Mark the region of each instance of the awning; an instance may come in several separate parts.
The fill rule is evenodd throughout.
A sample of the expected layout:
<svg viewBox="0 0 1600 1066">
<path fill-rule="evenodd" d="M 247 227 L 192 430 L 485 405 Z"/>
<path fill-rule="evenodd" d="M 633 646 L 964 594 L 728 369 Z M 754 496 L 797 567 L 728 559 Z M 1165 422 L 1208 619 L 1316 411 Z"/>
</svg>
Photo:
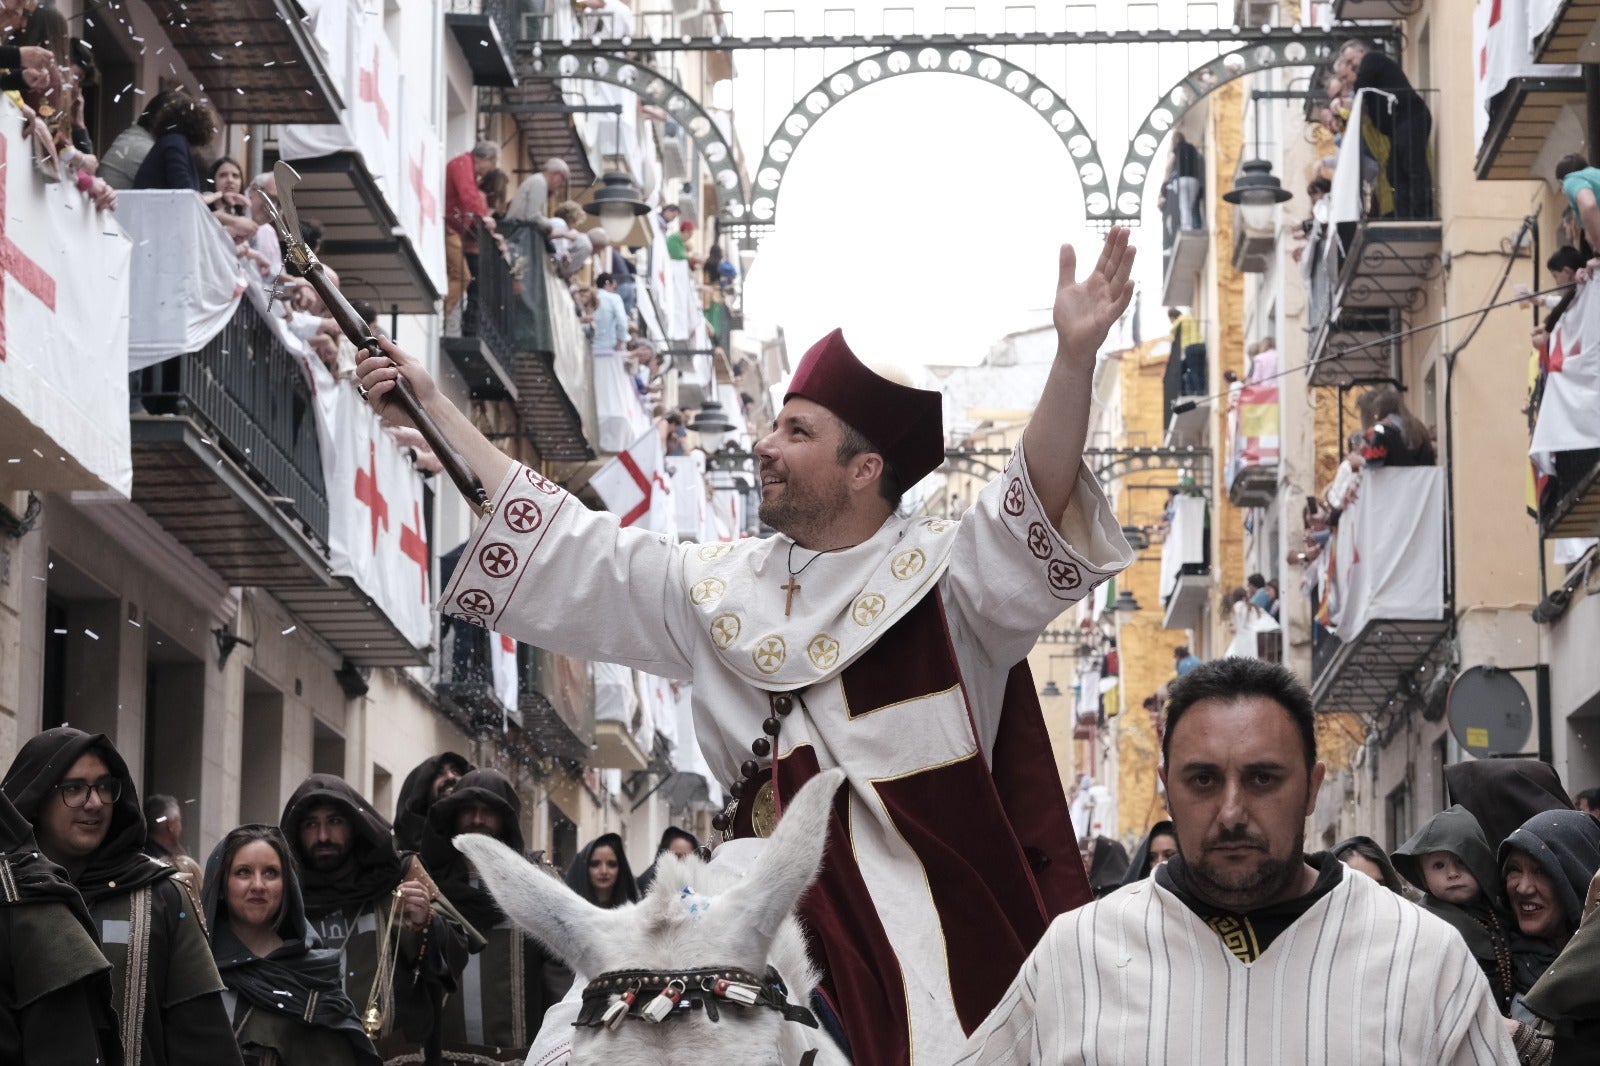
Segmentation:
<svg viewBox="0 0 1600 1066">
<path fill-rule="evenodd" d="M 149 8 L 225 123 L 335 123 L 343 105 L 303 22 L 305 14 L 294 0 L 146 0 Z"/>
<path fill-rule="evenodd" d="M 294 200 L 300 219 L 317 221 L 323 228 L 323 241 L 319 256 L 336 271 L 346 298 L 366 300 L 383 313 L 396 306 L 402 314 L 435 314 L 439 296 L 410 238 L 404 235 L 400 223 L 358 153 L 338 152 L 320 157 L 294 160 L 292 164 L 303 180 L 294 190 Z"/>
<path fill-rule="evenodd" d="M 1547 142 L 1566 109 L 1571 109 L 1574 125 L 1573 131 L 1581 140 L 1587 105 L 1582 77 L 1517 77 L 1510 80 L 1504 90 L 1496 96 L 1476 163 L 1476 177 L 1481 180 L 1522 180 L 1545 177 L 1538 167 Z"/>
<path fill-rule="evenodd" d="M 478 86 L 497 87 L 508 87 L 518 84 L 514 60 L 499 25 L 491 15 L 480 13 L 446 13 L 445 21 L 473 74 L 473 83 Z"/>
<path fill-rule="evenodd" d="M 1600 20 L 1600 0 L 1563 0 L 1546 27 L 1531 27 L 1539 32 L 1533 44 L 1534 60 L 1541 63 L 1600 63 L 1600 34 L 1597 30 L 1597 24 Z"/>
<path fill-rule="evenodd" d="M 414 647 L 383 610 L 350 577 L 330 576 L 325 584 L 272 588 L 274 597 L 343 656 L 359 666 L 385 666 L 404 667 L 426 665 L 430 649 Z"/>
</svg>

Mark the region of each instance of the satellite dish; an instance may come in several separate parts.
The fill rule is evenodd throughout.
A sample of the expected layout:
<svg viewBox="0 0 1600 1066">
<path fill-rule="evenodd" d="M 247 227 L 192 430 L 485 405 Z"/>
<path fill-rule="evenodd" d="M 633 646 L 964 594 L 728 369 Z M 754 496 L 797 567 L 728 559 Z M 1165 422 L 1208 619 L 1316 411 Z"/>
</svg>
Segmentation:
<svg viewBox="0 0 1600 1066">
<path fill-rule="evenodd" d="M 1451 732 L 1461 746 L 1477 758 L 1521 753 L 1531 733 L 1533 718 L 1527 694 L 1522 685 L 1507 671 L 1490 666 L 1479 665 L 1460 672 L 1451 685 L 1447 699 L 1447 715 Z"/>
</svg>

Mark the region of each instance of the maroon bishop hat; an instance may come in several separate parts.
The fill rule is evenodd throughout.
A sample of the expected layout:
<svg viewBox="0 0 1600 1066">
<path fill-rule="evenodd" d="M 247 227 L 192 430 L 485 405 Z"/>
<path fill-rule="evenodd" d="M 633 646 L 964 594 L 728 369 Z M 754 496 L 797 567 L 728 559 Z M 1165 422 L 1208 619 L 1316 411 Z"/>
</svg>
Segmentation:
<svg viewBox="0 0 1600 1066">
<path fill-rule="evenodd" d="M 820 404 L 872 442 L 895 472 L 903 487 L 909 488 L 942 464 L 944 457 L 941 393 L 915 388 L 886 379 L 863 364 L 847 345 L 840 329 L 835 329 L 805 352 L 796 370 L 784 400 L 799 397 Z"/>
</svg>

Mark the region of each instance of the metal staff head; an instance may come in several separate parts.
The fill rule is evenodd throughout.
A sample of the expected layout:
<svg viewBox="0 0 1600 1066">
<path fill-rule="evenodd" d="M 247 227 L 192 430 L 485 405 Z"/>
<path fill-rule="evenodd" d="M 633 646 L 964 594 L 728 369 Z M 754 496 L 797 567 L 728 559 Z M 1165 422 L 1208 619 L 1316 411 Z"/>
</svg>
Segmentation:
<svg viewBox="0 0 1600 1066">
<path fill-rule="evenodd" d="M 292 193 L 302 178 L 286 161 L 280 160 L 274 165 L 274 178 L 277 190 L 276 201 L 258 187 L 254 190 L 260 197 L 278 235 L 285 262 L 293 266 L 296 272 L 302 275 L 320 262 L 301 236 L 300 222 Z"/>
</svg>

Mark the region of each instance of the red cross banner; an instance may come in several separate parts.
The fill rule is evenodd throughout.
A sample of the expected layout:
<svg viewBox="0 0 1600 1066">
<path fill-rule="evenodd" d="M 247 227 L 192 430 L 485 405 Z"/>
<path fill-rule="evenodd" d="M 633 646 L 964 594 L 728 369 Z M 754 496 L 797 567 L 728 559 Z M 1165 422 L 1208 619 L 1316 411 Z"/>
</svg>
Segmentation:
<svg viewBox="0 0 1600 1066">
<path fill-rule="evenodd" d="M 1578 65 L 1535 64 L 1532 59 L 1529 0 L 1477 0 L 1474 13 L 1474 143 L 1480 147 L 1489 125 L 1489 102 L 1504 89 L 1512 79 L 1527 76 L 1554 77 L 1575 77 L 1581 74 Z"/>
<path fill-rule="evenodd" d="M 115 492 L 127 497 L 132 485 L 127 384 L 130 242 L 112 214 L 97 212 L 72 182 L 46 183 L 33 163 L 32 145 L 22 137 L 22 118 L 9 97 L 0 101 L 0 490 L 22 487 Z"/>
<path fill-rule="evenodd" d="M 509 636 L 491 632 L 489 636 L 493 685 L 495 693 L 505 711 L 516 712 L 519 707 L 519 693 L 517 655 L 517 642 Z"/>
<path fill-rule="evenodd" d="M 446 162 L 443 144 L 438 131 L 429 119 L 430 112 L 423 95 L 424 81 L 409 77 L 403 79 L 406 104 L 399 118 L 401 180 L 399 184 L 399 219 L 408 231 L 429 275 L 442 292 L 446 279 L 443 221 L 443 181 Z"/>
<path fill-rule="evenodd" d="M 349 381 L 335 380 L 319 359 L 309 357 L 303 361 L 313 381 L 325 484 L 329 509 L 329 563 L 333 573 L 354 579 L 416 648 L 427 647 L 432 639 L 430 568 L 431 558 L 423 505 L 422 478 Z"/>
<path fill-rule="evenodd" d="M 636 527 L 677 537 L 678 529 L 672 481 L 666 469 L 664 452 L 659 431 L 653 426 L 627 449 L 619 454 L 591 478 L 590 484 L 609 510 L 620 516 L 622 525 Z"/>
<path fill-rule="evenodd" d="M 1548 340 L 1547 375 L 1530 446 L 1530 455 L 1541 474 L 1554 473 L 1554 453 L 1600 447 L 1600 287 L 1592 281 L 1580 285 L 1570 306 L 1557 323 Z"/>
</svg>

